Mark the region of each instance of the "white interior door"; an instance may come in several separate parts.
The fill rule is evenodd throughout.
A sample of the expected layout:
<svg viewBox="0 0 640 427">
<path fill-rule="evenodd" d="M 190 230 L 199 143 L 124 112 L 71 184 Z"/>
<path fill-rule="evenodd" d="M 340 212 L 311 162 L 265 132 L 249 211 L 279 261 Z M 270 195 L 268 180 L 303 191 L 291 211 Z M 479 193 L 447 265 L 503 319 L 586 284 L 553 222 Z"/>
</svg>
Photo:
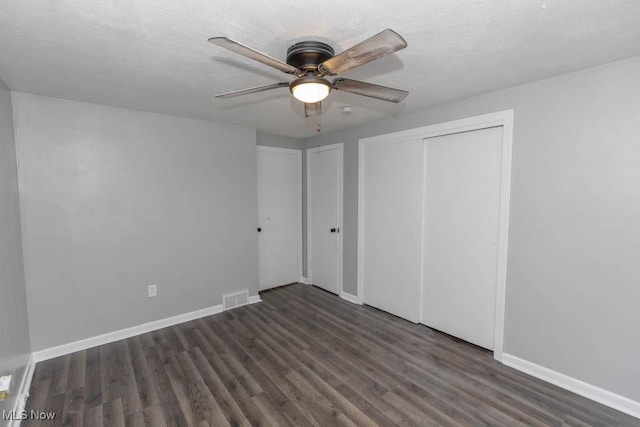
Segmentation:
<svg viewBox="0 0 640 427">
<path fill-rule="evenodd" d="M 308 254 L 309 266 L 308 277 L 311 283 L 328 291 L 340 295 L 342 290 L 342 206 L 342 162 L 343 144 L 336 144 L 307 150 L 307 170 Z"/>
<path fill-rule="evenodd" d="M 361 278 L 365 286 L 363 292 L 363 302 L 398 316 L 417 323 L 420 315 L 420 304 L 422 249 L 424 157 L 424 143 L 421 139 L 405 141 L 385 141 L 367 144 L 364 148 L 361 166 L 361 190 L 360 201 L 363 214 L 360 219 L 361 245 L 359 252 Z"/>
<path fill-rule="evenodd" d="M 302 231 L 301 168 L 301 150 L 284 149 L 258 146 L 258 225 L 259 271 L 259 289 L 262 290 L 298 281 L 301 274 L 301 235 Z"/>
<path fill-rule="evenodd" d="M 496 299 L 501 187 L 502 127 L 494 127 L 426 139 L 426 190 L 424 236 L 424 280 L 422 314 L 422 323 L 488 349 L 494 349 L 494 331 Z"/>
</svg>

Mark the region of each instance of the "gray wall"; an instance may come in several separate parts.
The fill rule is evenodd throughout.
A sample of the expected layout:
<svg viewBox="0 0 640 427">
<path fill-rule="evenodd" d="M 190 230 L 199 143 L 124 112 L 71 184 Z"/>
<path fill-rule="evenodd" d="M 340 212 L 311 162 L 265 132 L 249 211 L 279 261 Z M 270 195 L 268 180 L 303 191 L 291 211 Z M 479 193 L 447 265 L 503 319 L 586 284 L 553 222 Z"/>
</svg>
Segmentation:
<svg viewBox="0 0 640 427">
<path fill-rule="evenodd" d="M 640 341 L 638 333 L 640 329 L 640 71 L 640 57 L 626 60 L 452 103 L 424 111 L 318 136 L 302 141 L 306 148 L 345 141 L 344 228 L 344 287 L 347 292 L 356 294 L 358 139 L 508 109 L 515 109 L 510 236 L 508 268 L 505 352 L 636 400 L 640 402 Z"/>
<path fill-rule="evenodd" d="M 11 95 L 0 78 L 0 375 L 13 374 L 10 393 L 15 395 L 18 391 L 24 370 L 28 361 L 30 352 L 29 331 L 27 317 L 27 308 L 23 267 L 21 231 L 16 162 Z M 0 403 L 0 410 L 13 407 L 14 399 L 10 398 Z"/>
<path fill-rule="evenodd" d="M 276 147 L 281 148 L 298 149 L 302 149 L 302 140 L 295 138 L 280 136 L 261 132 L 257 132 L 257 145 L 264 146 Z"/>
<path fill-rule="evenodd" d="M 246 289 L 253 295 L 257 294 L 256 179 L 256 134 L 254 129 L 17 93 L 13 97 L 21 195 L 25 272 L 32 347 L 34 351 L 219 304 L 223 293 Z M 147 298 L 147 285 L 158 284 L 158 297 Z"/>
</svg>

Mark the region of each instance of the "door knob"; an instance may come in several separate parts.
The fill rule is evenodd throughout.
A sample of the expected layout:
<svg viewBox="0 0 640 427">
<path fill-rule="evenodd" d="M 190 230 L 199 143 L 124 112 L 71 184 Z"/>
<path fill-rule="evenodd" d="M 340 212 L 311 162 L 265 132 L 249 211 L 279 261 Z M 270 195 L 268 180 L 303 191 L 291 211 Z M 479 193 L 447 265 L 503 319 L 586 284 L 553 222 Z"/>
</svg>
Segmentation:
<svg viewBox="0 0 640 427">
<path fill-rule="evenodd" d="M 337 233 L 339 232 L 339 228 L 331 228 L 330 231 L 332 233 Z"/>
<path fill-rule="evenodd" d="M 262 230 L 262 228 L 258 227 L 257 230 L 257 232 L 261 232 Z"/>
</svg>

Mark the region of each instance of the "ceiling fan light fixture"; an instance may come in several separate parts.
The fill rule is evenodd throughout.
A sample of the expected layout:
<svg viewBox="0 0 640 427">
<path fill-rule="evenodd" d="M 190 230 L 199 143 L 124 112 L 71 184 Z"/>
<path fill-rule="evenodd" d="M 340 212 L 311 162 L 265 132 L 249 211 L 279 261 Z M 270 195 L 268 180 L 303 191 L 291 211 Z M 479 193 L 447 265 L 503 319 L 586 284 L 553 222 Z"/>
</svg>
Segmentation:
<svg viewBox="0 0 640 427">
<path fill-rule="evenodd" d="M 295 80 L 290 85 L 290 90 L 295 98 L 305 103 L 316 103 L 321 101 L 327 97 L 331 91 L 332 87 L 330 83 L 326 79 L 315 76 L 306 76 Z"/>
</svg>

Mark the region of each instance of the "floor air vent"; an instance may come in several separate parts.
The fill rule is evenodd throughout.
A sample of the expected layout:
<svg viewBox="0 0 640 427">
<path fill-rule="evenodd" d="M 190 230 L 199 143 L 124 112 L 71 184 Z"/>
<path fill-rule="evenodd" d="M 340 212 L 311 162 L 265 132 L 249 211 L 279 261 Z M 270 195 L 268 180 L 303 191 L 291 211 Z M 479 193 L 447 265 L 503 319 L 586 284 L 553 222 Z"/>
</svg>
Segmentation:
<svg viewBox="0 0 640 427">
<path fill-rule="evenodd" d="M 223 310 L 227 310 L 248 304 L 249 297 L 248 290 L 244 290 L 239 292 L 223 295 Z"/>
</svg>

